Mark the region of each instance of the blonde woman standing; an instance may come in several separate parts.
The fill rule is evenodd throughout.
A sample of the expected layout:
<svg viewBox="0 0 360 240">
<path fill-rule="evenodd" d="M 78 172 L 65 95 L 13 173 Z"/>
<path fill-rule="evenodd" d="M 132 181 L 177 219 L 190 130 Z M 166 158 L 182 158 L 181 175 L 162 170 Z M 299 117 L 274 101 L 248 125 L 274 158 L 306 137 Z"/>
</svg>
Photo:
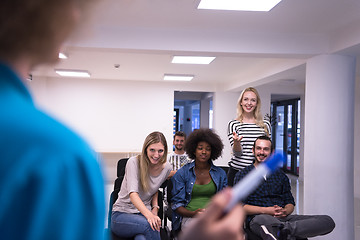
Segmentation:
<svg viewBox="0 0 360 240">
<path fill-rule="evenodd" d="M 237 105 L 237 115 L 236 119 L 232 120 L 228 123 L 228 136 L 232 149 L 232 157 L 229 163 L 228 180 L 228 185 L 232 186 L 235 175 L 237 172 L 247 166 L 252 164 L 255 158 L 252 152 L 253 143 L 257 137 L 264 135 L 271 136 L 271 126 L 269 121 L 264 119 L 260 111 L 261 107 L 261 99 L 256 89 L 252 87 L 248 87 L 241 92 Z"/>
<path fill-rule="evenodd" d="M 167 145 L 166 140 L 163 134 L 159 132 L 153 132 L 146 137 L 144 142 L 141 155 L 131 157 L 126 164 L 125 174 L 117 200 L 114 204 L 111 221 L 111 228 L 114 233 L 121 237 L 135 237 L 135 239 L 153 239 L 160 240 L 160 232 L 161 220 L 158 216 L 158 190 L 161 185 L 168 177 L 171 171 L 171 167 L 166 158 L 167 154 Z"/>
</svg>

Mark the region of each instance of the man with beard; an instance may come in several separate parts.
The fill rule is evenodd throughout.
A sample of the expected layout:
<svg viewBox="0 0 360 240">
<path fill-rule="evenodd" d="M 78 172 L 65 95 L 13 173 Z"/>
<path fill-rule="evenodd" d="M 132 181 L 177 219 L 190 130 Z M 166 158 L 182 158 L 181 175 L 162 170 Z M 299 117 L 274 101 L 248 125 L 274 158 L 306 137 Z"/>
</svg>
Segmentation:
<svg viewBox="0 0 360 240">
<path fill-rule="evenodd" d="M 183 166 L 191 161 L 185 152 L 184 145 L 185 145 L 186 135 L 185 133 L 181 131 L 177 131 L 174 136 L 173 142 L 174 148 L 175 146 L 175 151 L 169 154 L 168 157 L 168 161 L 172 167 L 172 170 L 170 174 L 171 178 L 176 172 L 179 169 Z"/>
<path fill-rule="evenodd" d="M 270 175 L 265 175 L 263 183 L 246 199 L 243 201 L 245 210 L 248 216 L 246 221 L 246 225 L 252 232 L 266 240 L 301 239 L 330 233 L 334 229 L 335 224 L 332 218 L 326 215 L 291 215 L 294 209 L 295 203 L 291 191 L 289 180 L 283 171 L 279 170 Z M 255 156 L 255 160 L 254 164 L 247 167 L 237 173 L 235 177 L 234 184 L 240 181 L 246 175 L 269 157 L 273 150 L 271 139 L 266 136 L 260 136 L 254 141 L 253 152 Z"/>
</svg>

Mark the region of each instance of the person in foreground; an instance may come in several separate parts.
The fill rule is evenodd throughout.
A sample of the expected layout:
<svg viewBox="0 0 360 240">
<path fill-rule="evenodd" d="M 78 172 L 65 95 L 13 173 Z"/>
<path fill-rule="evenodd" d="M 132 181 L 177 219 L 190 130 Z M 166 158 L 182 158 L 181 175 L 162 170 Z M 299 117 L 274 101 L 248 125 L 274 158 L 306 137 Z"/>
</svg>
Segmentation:
<svg viewBox="0 0 360 240">
<path fill-rule="evenodd" d="M 221 168 L 214 165 L 213 160 L 217 159 L 222 154 L 223 145 L 219 136 L 210 129 L 195 129 L 189 136 L 185 144 L 185 149 L 189 157 L 195 161 L 187 164 L 178 170 L 171 179 L 172 183 L 172 187 L 170 203 L 173 211 L 172 224 L 172 230 L 177 231 L 184 228 L 191 222 L 194 217 L 200 215 L 205 211 L 205 207 L 208 203 L 212 196 L 227 186 L 227 179 L 225 171 Z"/>
<path fill-rule="evenodd" d="M 84 11 L 92 1 L 82 0 L 0 0 L 0 147 L 1 151 L 0 172 L 0 227 L 1 239 L 51 240 L 68 240 L 89 239 L 98 240 L 104 238 L 104 229 L 105 207 L 103 176 L 95 154 L 81 138 L 62 124 L 37 108 L 27 88 L 27 76 L 33 68 L 43 64 L 51 64 L 57 61 L 60 48 L 74 27 L 83 17 Z"/>
<path fill-rule="evenodd" d="M 167 154 L 167 143 L 163 134 L 159 132 L 152 132 L 146 138 L 144 142 L 141 155 L 131 157 L 127 162 L 123 181 L 116 201 L 113 206 L 113 210 L 111 218 L 111 228 L 114 233 L 121 237 L 135 237 L 136 240 L 143 239 L 156 239 L 160 240 L 160 234 L 161 220 L 158 216 L 158 190 L 161 185 L 168 177 L 171 171 L 171 167 L 166 158 Z"/>
<path fill-rule="evenodd" d="M 298 239 L 311 237 L 328 234 L 335 228 L 335 224 L 332 218 L 326 215 L 292 215 L 295 204 L 288 177 L 279 169 L 269 176 L 264 176 L 264 181 L 253 193 L 244 200 L 244 209 L 248 216 L 246 223 L 250 230 L 264 239 L 268 240 Z M 251 171 L 268 158 L 273 151 L 272 143 L 269 137 L 265 136 L 260 136 L 255 140 L 253 150 L 255 157 L 255 163 L 245 168 L 236 174 L 234 184 L 235 184 L 247 175 Z"/>
</svg>

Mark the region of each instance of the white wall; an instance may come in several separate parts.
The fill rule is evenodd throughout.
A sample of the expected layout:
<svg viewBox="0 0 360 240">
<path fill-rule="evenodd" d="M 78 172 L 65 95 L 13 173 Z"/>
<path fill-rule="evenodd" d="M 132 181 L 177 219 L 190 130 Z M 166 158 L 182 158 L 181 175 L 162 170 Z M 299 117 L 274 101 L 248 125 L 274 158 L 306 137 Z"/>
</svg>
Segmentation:
<svg viewBox="0 0 360 240">
<path fill-rule="evenodd" d="M 215 92 L 213 99 L 213 107 L 214 117 L 213 128 L 223 141 L 224 147 L 223 153 L 221 158 L 217 160 L 216 165 L 224 166 L 228 166 L 228 163 L 231 157 L 231 152 L 232 152 L 229 140 L 228 139 L 227 132 L 228 122 L 236 117 L 236 106 L 237 100 L 239 96 L 239 93 L 225 92 Z"/>
<path fill-rule="evenodd" d="M 97 152 L 135 152 L 140 151 L 146 135 L 155 130 L 163 132 L 167 139 L 170 150 L 172 146 L 172 115 L 174 103 L 174 90 L 184 90 L 215 92 L 213 100 L 214 116 L 214 129 L 221 137 L 225 145 L 222 158 L 216 163 L 220 165 L 226 165 L 230 158 L 231 150 L 227 136 L 227 123 L 236 116 L 236 102 L 240 93 L 218 92 L 213 88 L 198 86 L 187 86 L 183 84 L 169 84 L 149 82 L 140 82 L 82 79 L 34 79 L 29 85 L 37 104 L 72 128 L 86 139 Z"/>
<path fill-rule="evenodd" d="M 166 86 L 143 82 L 126 82 L 74 79 L 70 80 L 66 79 L 36 79 L 30 84 L 34 94 L 33 94 L 39 105 L 74 129 L 79 133 L 99 152 L 117 152 L 128 151 L 133 152 L 140 151 L 145 138 L 151 131 L 161 131 L 166 136 L 169 146 L 172 147 L 172 116 L 174 101 L 174 91 Z"/>
</svg>

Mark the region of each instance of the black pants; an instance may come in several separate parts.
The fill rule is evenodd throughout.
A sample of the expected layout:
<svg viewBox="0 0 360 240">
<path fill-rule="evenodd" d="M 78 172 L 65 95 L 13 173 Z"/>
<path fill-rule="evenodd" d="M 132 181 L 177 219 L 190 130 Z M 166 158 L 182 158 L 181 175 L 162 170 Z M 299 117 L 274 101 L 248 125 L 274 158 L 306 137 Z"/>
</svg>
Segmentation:
<svg viewBox="0 0 360 240">
<path fill-rule="evenodd" d="M 231 186 L 231 188 L 234 184 L 234 180 L 235 176 L 238 171 L 238 170 L 235 169 L 231 167 L 230 166 L 227 174 L 228 182 L 228 186 Z"/>
</svg>

